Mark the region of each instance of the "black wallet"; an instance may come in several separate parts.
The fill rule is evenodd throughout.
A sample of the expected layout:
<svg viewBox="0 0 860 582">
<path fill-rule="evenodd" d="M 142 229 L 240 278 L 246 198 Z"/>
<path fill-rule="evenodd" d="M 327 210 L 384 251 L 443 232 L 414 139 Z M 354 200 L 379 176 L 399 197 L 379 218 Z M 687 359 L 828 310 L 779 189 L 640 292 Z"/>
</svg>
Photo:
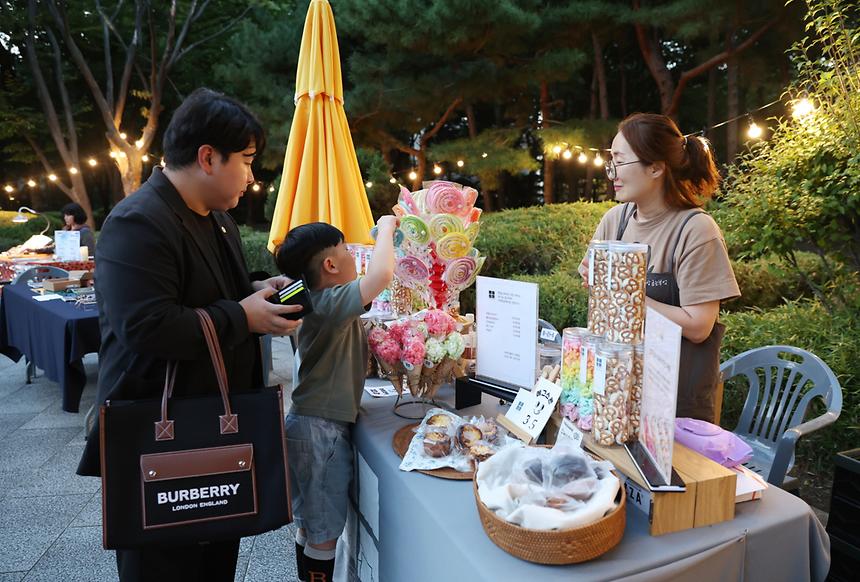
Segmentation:
<svg viewBox="0 0 860 582">
<path fill-rule="evenodd" d="M 303 310 L 293 313 L 282 314 L 281 316 L 287 319 L 292 320 L 300 319 L 313 312 L 313 307 L 309 292 L 304 280 L 300 279 L 271 295 L 268 299 L 270 302 L 278 305 L 301 305 Z"/>
</svg>

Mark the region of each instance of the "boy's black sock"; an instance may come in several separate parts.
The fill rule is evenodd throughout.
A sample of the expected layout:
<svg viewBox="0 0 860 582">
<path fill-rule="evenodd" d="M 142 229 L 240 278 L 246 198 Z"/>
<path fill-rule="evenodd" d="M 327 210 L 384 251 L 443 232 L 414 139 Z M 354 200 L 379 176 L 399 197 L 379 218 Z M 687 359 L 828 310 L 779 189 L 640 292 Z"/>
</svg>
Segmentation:
<svg viewBox="0 0 860 582">
<path fill-rule="evenodd" d="M 307 544 L 304 551 L 303 564 L 303 569 L 305 576 L 305 582 L 332 582 L 333 579 L 335 550 L 319 550 Z"/>
<path fill-rule="evenodd" d="M 304 569 L 305 566 L 304 547 L 297 542 L 295 544 L 295 555 L 297 572 L 298 580 L 301 582 L 307 582 L 306 573 Z"/>
<path fill-rule="evenodd" d="M 304 551 L 307 540 L 306 536 L 301 529 L 297 529 L 295 537 L 295 556 L 297 571 L 297 577 L 300 582 L 306 582 L 306 574 L 304 570 Z"/>
</svg>

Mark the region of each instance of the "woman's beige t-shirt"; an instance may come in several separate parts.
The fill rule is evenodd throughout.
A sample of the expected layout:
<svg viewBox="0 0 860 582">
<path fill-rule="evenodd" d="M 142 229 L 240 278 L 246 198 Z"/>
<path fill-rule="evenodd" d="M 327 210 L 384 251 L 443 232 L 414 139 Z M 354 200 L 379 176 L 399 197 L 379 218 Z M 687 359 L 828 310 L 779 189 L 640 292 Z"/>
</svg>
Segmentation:
<svg viewBox="0 0 860 582">
<path fill-rule="evenodd" d="M 679 209 L 671 208 L 657 216 L 646 220 L 640 219 L 634 211 L 620 240 L 627 242 L 636 242 L 649 245 L 651 250 L 649 268 L 655 273 L 667 273 L 671 265 L 668 255 L 677 239 L 679 240 L 675 253 L 675 275 L 680 293 L 680 302 L 682 306 L 699 304 L 716 300 L 723 301 L 740 296 L 740 291 L 732 269 L 724 239 L 718 226 L 708 214 L 702 213 L 693 216 L 681 230 L 684 219 L 698 209 Z M 600 221 L 594 238 L 604 240 L 615 240 L 625 206 L 621 204 L 607 211 Z"/>
</svg>

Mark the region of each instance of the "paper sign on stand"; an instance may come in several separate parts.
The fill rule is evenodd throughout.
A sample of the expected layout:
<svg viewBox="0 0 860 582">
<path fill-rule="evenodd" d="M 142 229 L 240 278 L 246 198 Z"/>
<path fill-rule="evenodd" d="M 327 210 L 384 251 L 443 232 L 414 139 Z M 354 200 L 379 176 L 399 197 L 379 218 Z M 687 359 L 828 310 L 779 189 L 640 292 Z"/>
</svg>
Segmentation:
<svg viewBox="0 0 860 582">
<path fill-rule="evenodd" d="M 478 277 L 476 283 L 477 357 L 476 366 L 476 378 L 507 387 L 531 389 L 538 375 L 538 284 L 484 277 Z"/>
<path fill-rule="evenodd" d="M 80 231 L 61 231 L 54 232 L 55 250 L 55 254 L 60 261 L 81 261 L 80 242 Z"/>
<path fill-rule="evenodd" d="M 496 420 L 504 427 L 526 443 L 532 442 L 541 433 L 554 410 L 561 393 L 561 386 L 541 377 L 531 391 L 522 389 L 518 393 L 508 412 L 504 416 L 499 415 Z"/>
<path fill-rule="evenodd" d="M 649 307 L 646 315 L 643 384 L 643 395 L 641 409 L 641 426 L 639 442 L 645 449 L 666 483 L 670 483 L 672 479 L 672 460 L 680 359 L 681 327 Z"/>
<path fill-rule="evenodd" d="M 566 418 L 562 419 L 556 439 L 555 447 L 561 444 L 565 445 L 569 444 L 577 448 L 581 448 L 584 435 L 582 431 L 572 422 Z"/>
</svg>

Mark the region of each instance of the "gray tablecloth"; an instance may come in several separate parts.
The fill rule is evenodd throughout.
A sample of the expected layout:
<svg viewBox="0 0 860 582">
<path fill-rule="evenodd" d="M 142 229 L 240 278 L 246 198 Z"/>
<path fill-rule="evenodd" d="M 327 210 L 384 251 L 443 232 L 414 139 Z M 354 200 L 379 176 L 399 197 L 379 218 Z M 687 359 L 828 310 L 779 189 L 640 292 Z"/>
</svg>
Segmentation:
<svg viewBox="0 0 860 582">
<path fill-rule="evenodd" d="M 494 545 L 481 528 L 470 481 L 450 481 L 398 470 L 400 459 L 392 449 L 393 432 L 409 422 L 392 414 L 393 398 L 374 399 L 365 394 L 354 435 L 358 461 L 359 518 L 351 523 L 350 551 L 359 555 L 357 570 L 365 582 L 371 579 L 387 582 L 458 580 L 518 581 L 589 580 L 664 580 L 702 582 L 736 580 L 765 581 L 824 580 L 830 564 L 829 537 L 805 501 L 779 489 L 770 488 L 759 501 L 738 504 L 734 521 L 657 537 L 648 535 L 646 515 L 628 503 L 627 529 L 620 545 L 592 562 L 568 566 L 542 566 L 517 559 Z M 494 415 L 501 410 L 497 400 L 485 395 L 482 404 L 459 413 Z"/>
</svg>

